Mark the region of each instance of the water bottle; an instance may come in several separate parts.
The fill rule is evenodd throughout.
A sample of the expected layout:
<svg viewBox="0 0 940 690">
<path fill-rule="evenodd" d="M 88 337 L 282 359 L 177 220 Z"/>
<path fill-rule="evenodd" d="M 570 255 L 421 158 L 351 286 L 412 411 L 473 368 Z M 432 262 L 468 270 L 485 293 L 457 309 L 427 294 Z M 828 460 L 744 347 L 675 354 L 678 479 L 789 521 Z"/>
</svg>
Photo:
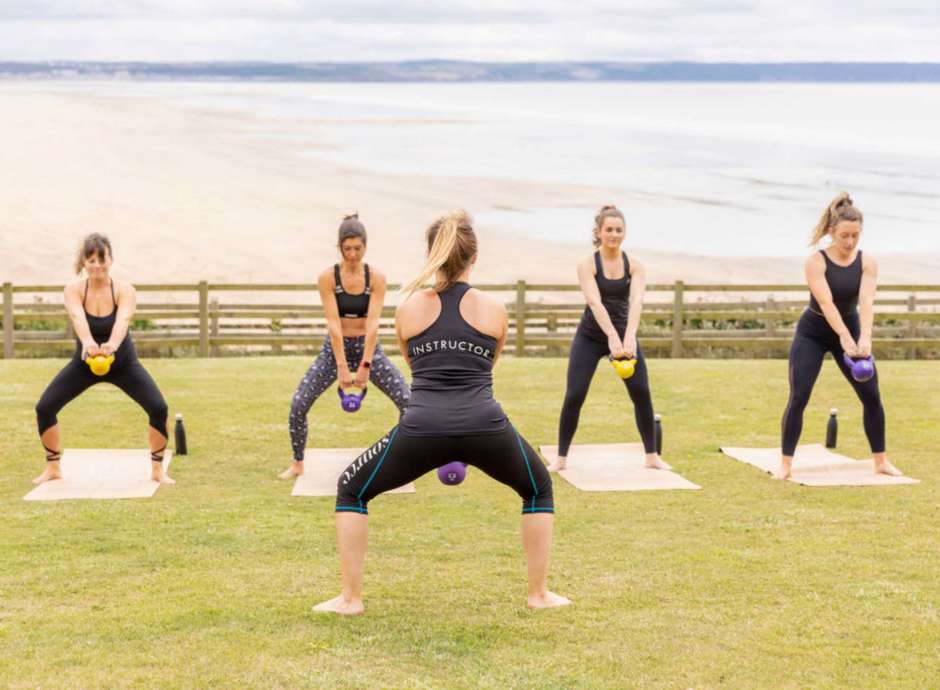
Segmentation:
<svg viewBox="0 0 940 690">
<path fill-rule="evenodd" d="M 176 418 L 174 431 L 175 443 L 175 453 L 178 455 L 187 455 L 187 449 L 185 429 L 183 423 L 183 418 L 181 413 L 177 413 Z"/>
<path fill-rule="evenodd" d="M 825 447 L 831 449 L 836 448 L 837 440 L 838 423 L 837 420 L 837 408 L 832 408 L 830 411 L 830 417 L 827 426 Z"/>
<path fill-rule="evenodd" d="M 662 451 L 662 434 L 661 415 L 655 413 L 654 417 L 655 431 L 655 440 L 656 450 L 657 454 L 661 455 Z"/>
</svg>

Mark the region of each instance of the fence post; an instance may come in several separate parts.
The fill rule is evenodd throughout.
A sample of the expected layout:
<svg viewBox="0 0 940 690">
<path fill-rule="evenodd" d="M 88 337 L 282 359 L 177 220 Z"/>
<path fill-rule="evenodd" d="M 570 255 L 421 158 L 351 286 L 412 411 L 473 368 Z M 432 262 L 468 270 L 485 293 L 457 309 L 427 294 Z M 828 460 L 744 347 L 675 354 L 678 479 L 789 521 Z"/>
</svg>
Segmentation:
<svg viewBox="0 0 940 690">
<path fill-rule="evenodd" d="M 907 310 L 910 314 L 916 312 L 917 308 L 916 295 L 915 293 L 911 293 L 908 298 L 907 305 Z M 917 323 L 914 319 L 908 320 L 907 336 L 912 339 L 916 338 Z M 909 359 L 916 359 L 916 345 L 911 345 L 907 348 L 906 357 Z"/>
<path fill-rule="evenodd" d="M 526 311 L 525 307 L 526 303 L 526 284 L 524 280 L 518 280 L 516 287 L 516 306 L 515 310 L 516 330 L 515 353 L 516 357 L 521 357 L 525 356 L 525 329 Z"/>
<path fill-rule="evenodd" d="M 208 298 L 209 294 L 208 285 L 207 281 L 200 281 L 198 288 L 199 292 L 199 357 L 209 357 L 209 315 L 208 310 L 209 302 Z"/>
<path fill-rule="evenodd" d="M 672 336 L 671 358 L 678 358 L 682 356 L 682 342 L 683 320 L 684 282 L 680 280 L 676 280 L 674 287 L 673 331 Z"/>
<path fill-rule="evenodd" d="M 3 285 L 3 322 L 4 358 L 9 359 L 13 357 L 14 347 L 14 328 L 13 305 L 13 287 L 11 282 L 5 282 Z"/>
<path fill-rule="evenodd" d="M 210 302 L 210 335 L 214 340 L 219 334 L 219 318 L 218 314 L 219 304 L 218 299 L 214 297 Z M 210 357 L 216 357 L 220 356 L 220 346 L 213 344 L 210 349 Z"/>
<path fill-rule="evenodd" d="M 772 337 L 776 336 L 776 321 L 771 318 L 767 318 L 765 321 L 766 325 L 766 334 L 768 337 Z M 776 310 L 776 307 L 774 297 L 771 295 L 767 297 L 765 309 L 768 313 Z"/>
</svg>

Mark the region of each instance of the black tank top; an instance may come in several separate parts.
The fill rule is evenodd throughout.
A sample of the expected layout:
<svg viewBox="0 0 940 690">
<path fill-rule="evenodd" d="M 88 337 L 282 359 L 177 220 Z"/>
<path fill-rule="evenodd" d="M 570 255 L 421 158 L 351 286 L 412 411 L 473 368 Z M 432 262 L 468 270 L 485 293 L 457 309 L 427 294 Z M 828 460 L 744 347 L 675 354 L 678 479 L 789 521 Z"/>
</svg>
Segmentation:
<svg viewBox="0 0 940 690">
<path fill-rule="evenodd" d="M 367 317 L 371 291 L 370 282 L 370 272 L 368 264 L 364 264 L 365 282 L 364 292 L 357 294 L 351 294 L 346 292 L 341 284 L 340 268 L 339 264 L 334 264 L 334 271 L 335 284 L 334 291 L 339 313 L 342 318 L 363 318 Z"/>
<path fill-rule="evenodd" d="M 616 280 L 607 279 L 604 275 L 600 252 L 596 251 L 594 255 L 595 270 L 595 278 L 600 294 L 602 303 L 606 310 L 617 332 L 622 336 L 626 329 L 631 278 L 629 261 L 626 254 L 621 251 L 624 268 L 624 277 Z M 597 322 L 589 306 L 586 306 L 578 328 L 589 337 L 602 342 L 607 342 L 607 336 Z"/>
<path fill-rule="evenodd" d="M 113 308 L 110 314 L 103 316 L 96 316 L 89 313 L 85 307 L 89 283 L 86 279 L 82 305 L 92 338 L 99 345 L 107 342 L 110 338 L 116 321 L 117 307 L 114 291 L 113 280 L 110 284 Z M 129 330 L 125 337 L 115 353 L 115 361 L 111 368 L 118 368 L 137 356 Z M 74 355 L 76 359 L 81 359 L 82 349 L 81 343 L 76 336 L 77 349 Z"/>
<path fill-rule="evenodd" d="M 834 304 L 842 316 L 847 316 L 856 312 L 862 275 L 862 251 L 858 250 L 856 258 L 850 265 L 844 267 L 837 264 L 830 259 L 824 250 L 820 250 L 826 264 L 825 275 L 826 280 L 832 294 Z M 809 309 L 818 314 L 823 314 L 816 298 L 811 293 Z"/>
<path fill-rule="evenodd" d="M 499 403 L 492 396 L 492 371 L 497 340 L 468 324 L 460 314 L 459 305 L 470 286 L 462 281 L 439 293 L 441 311 L 434 323 L 419 334 L 409 339 L 407 345 L 413 377 L 410 400 L 399 425 L 408 435 L 427 436 L 448 435 L 452 436 L 497 433 L 507 429 L 509 422 Z"/>
</svg>

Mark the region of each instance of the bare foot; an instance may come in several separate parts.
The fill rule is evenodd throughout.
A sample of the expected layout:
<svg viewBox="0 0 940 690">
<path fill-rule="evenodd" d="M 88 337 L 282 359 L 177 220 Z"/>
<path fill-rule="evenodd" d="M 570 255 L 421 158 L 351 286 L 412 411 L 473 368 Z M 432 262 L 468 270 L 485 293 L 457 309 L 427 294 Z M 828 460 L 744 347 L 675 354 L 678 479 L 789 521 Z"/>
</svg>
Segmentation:
<svg viewBox="0 0 940 690">
<path fill-rule="evenodd" d="M 176 483 L 165 471 L 161 463 L 153 463 L 151 474 L 151 479 L 161 484 L 171 485 Z"/>
<path fill-rule="evenodd" d="M 876 474 L 883 474 L 891 476 L 903 476 L 903 473 L 886 459 L 879 461 L 875 461 L 874 470 Z"/>
<path fill-rule="evenodd" d="M 550 472 L 557 472 L 566 469 L 567 465 L 567 461 L 566 457 L 556 457 L 556 459 L 549 465 L 548 470 Z"/>
<path fill-rule="evenodd" d="M 62 477 L 59 461 L 50 461 L 52 462 L 47 462 L 46 469 L 37 477 L 32 480 L 34 484 L 40 484 L 48 481 L 61 479 Z"/>
<path fill-rule="evenodd" d="M 529 595 L 527 603 L 528 608 L 533 609 L 540 609 L 564 606 L 573 603 L 567 598 L 556 594 L 547 590 L 543 594 Z"/>
<path fill-rule="evenodd" d="M 286 470 L 279 474 L 279 479 L 290 479 L 304 474 L 304 462 L 295 460 Z"/>
<path fill-rule="evenodd" d="M 786 461 L 782 461 L 779 467 L 772 475 L 774 479 L 783 480 L 790 479 L 792 472 L 792 461 L 788 462 Z"/>
<path fill-rule="evenodd" d="M 364 613 L 364 606 L 361 599 L 355 600 L 347 600 L 342 593 L 340 595 L 330 600 L 322 602 L 313 607 L 313 611 L 318 612 L 334 613 L 342 615 L 360 615 Z"/>
<path fill-rule="evenodd" d="M 650 469 L 667 470 L 672 470 L 671 466 L 663 461 L 657 454 L 646 454 L 645 466 Z"/>
</svg>

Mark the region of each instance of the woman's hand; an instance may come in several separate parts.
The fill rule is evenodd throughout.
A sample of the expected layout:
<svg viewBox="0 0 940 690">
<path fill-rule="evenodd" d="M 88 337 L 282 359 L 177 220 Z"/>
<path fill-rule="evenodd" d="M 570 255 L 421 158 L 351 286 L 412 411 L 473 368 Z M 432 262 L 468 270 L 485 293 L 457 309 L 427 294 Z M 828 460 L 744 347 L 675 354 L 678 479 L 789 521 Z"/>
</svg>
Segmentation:
<svg viewBox="0 0 940 690">
<path fill-rule="evenodd" d="M 637 347 L 637 343 L 635 335 L 628 334 L 624 335 L 623 344 L 623 353 L 625 358 L 632 359 L 636 357 Z"/>
<path fill-rule="evenodd" d="M 846 354 L 852 357 L 859 357 L 859 349 L 855 341 L 848 332 L 840 335 L 840 344 Z"/>
<path fill-rule="evenodd" d="M 857 345 L 858 357 L 867 357 L 871 355 L 872 348 L 871 337 L 872 336 L 863 334 L 859 339 Z"/>
<path fill-rule="evenodd" d="M 615 359 L 623 358 L 624 354 L 624 348 L 619 336 L 608 336 L 608 345 L 611 357 Z"/>
<path fill-rule="evenodd" d="M 354 379 L 347 366 L 343 366 L 338 368 L 337 376 L 340 388 L 344 389 L 352 387 L 354 384 Z"/>
<path fill-rule="evenodd" d="M 362 362 L 357 370 L 354 383 L 354 386 L 364 390 L 369 380 L 369 375 L 370 369 L 366 367 L 364 362 Z"/>
<path fill-rule="evenodd" d="M 114 354 L 118 348 L 112 343 L 109 341 L 99 347 L 100 354 L 107 356 Z"/>
<path fill-rule="evenodd" d="M 101 349 L 99 345 L 93 340 L 88 341 L 83 343 L 82 360 L 101 354 Z"/>
</svg>

